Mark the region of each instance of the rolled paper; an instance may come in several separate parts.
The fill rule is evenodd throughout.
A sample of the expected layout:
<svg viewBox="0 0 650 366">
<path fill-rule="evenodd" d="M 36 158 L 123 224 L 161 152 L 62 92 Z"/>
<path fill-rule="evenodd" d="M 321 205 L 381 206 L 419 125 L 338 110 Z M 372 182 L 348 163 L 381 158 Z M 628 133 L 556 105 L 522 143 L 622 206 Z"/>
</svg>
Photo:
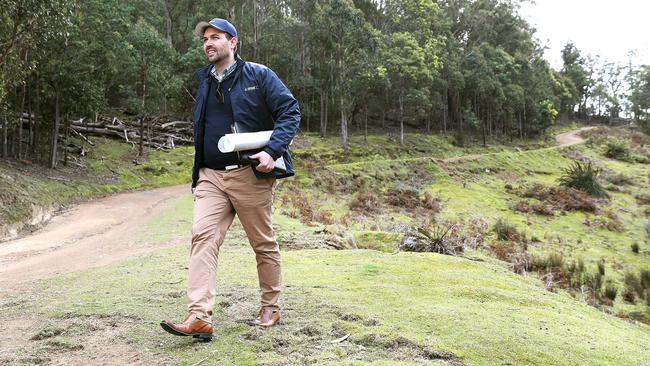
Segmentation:
<svg viewBox="0 0 650 366">
<path fill-rule="evenodd" d="M 218 145 L 219 150 L 224 153 L 257 149 L 264 147 L 268 142 L 273 131 L 265 131 L 245 133 L 227 134 L 220 138 Z"/>
</svg>

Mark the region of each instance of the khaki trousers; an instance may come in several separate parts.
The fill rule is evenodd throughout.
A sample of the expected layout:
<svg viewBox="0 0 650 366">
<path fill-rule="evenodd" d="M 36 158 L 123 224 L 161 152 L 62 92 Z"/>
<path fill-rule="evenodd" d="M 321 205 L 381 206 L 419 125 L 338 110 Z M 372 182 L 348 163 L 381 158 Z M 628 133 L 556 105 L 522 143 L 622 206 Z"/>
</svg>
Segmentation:
<svg viewBox="0 0 650 366">
<path fill-rule="evenodd" d="M 256 256 L 262 307 L 278 308 L 278 301 L 281 288 L 281 260 L 278 246 L 273 232 L 271 215 L 275 178 L 257 180 L 250 165 L 233 170 L 222 171 L 205 168 L 200 169 L 198 182 L 194 194 L 194 217 L 192 231 L 192 242 L 190 254 L 188 289 L 188 311 L 206 321 L 211 321 L 212 312 L 216 294 L 216 273 L 219 250 L 227 231 L 237 214 Z"/>
</svg>

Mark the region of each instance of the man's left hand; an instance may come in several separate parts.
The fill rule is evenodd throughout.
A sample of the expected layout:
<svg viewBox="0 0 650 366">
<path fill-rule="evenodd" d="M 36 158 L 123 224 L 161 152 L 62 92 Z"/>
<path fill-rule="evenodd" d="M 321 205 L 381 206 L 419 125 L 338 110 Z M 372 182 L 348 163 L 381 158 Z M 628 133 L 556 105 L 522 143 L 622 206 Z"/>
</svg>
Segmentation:
<svg viewBox="0 0 650 366">
<path fill-rule="evenodd" d="M 259 161 L 259 164 L 254 168 L 258 171 L 264 173 L 270 172 L 274 167 L 274 160 L 269 154 L 264 151 L 259 152 L 250 156 L 250 159 L 254 159 Z"/>
</svg>

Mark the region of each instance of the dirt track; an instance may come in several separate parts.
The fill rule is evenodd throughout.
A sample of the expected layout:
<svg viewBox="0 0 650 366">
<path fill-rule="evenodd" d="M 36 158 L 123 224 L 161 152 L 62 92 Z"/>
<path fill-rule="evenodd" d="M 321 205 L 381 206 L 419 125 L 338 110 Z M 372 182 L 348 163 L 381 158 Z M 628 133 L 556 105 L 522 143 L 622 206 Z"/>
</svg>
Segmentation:
<svg viewBox="0 0 650 366">
<path fill-rule="evenodd" d="M 590 130 L 595 128 L 595 126 L 584 127 L 579 129 L 560 134 L 556 136 L 556 141 L 559 146 L 568 146 L 580 143 L 584 141 L 584 140 L 580 135 L 582 132 Z"/>
<path fill-rule="evenodd" d="M 111 263 L 133 256 L 153 251 L 163 246 L 169 246 L 169 243 L 137 243 L 132 240 L 135 233 L 152 217 L 163 211 L 177 198 L 190 192 L 189 185 L 177 186 L 122 194 L 94 200 L 81 204 L 54 218 L 43 228 L 25 237 L 0 243 L 0 290 L 11 291 L 13 286 L 19 283 L 49 277 L 59 273 L 70 272 Z"/>
</svg>

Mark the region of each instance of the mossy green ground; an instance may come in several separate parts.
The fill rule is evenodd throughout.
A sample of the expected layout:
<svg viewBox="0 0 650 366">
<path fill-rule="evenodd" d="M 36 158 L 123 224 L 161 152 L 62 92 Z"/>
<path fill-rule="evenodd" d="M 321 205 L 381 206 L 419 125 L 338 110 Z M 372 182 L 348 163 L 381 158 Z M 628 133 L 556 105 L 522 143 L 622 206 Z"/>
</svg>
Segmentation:
<svg viewBox="0 0 650 366">
<path fill-rule="evenodd" d="M 41 327 L 34 333 L 40 337 L 3 358 L 18 365 L 32 359 L 34 353 L 61 352 L 79 353 L 92 360 L 93 354 L 84 354 L 84 342 L 94 332 L 101 332 L 101 327 L 64 326 L 67 322 L 109 319 L 121 336 L 116 338 L 147 364 L 220 365 L 285 364 L 451 364 L 486 365 L 502 364 L 523 365 L 642 365 L 650 363 L 647 345 L 650 341 L 650 327 L 618 319 L 577 301 L 567 294 L 547 292 L 536 278 L 516 275 L 496 260 L 475 261 L 429 253 L 386 253 L 370 250 L 300 250 L 283 252 L 283 323 L 264 332 L 246 324 L 257 311 L 258 294 L 254 255 L 236 229 L 230 236 L 241 240 L 228 240 L 220 254 L 215 340 L 210 343 L 197 343 L 188 338 L 174 337 L 163 332 L 157 323 L 162 319 L 179 319 L 184 314 L 188 248 L 184 245 L 114 265 L 59 276 L 39 283 L 34 294 L 15 295 L 3 302 L 3 317 L 26 313 L 37 315 Z M 170 211 L 150 222 L 139 235 L 162 241 L 188 232 L 190 224 L 186 219 L 191 213 L 191 198 L 185 195 Z M 331 342 L 348 334 L 345 341 Z"/>
</svg>

